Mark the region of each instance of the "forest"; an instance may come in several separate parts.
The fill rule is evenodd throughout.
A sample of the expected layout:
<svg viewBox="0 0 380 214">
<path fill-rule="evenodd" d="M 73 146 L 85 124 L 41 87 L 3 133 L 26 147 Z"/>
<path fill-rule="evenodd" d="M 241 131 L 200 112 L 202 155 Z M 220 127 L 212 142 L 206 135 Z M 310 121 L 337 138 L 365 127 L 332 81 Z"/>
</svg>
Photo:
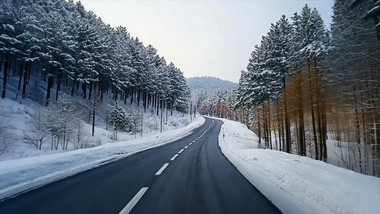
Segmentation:
<svg viewBox="0 0 380 214">
<path fill-rule="evenodd" d="M 376 7 L 372 1 L 365 1 L 355 6 L 348 1 L 336 0 L 333 7 L 334 13 L 330 31 L 326 30 L 325 26 L 317 10 L 305 6 L 300 13 L 295 13 L 290 20 L 283 16 L 275 23 L 271 25 L 269 32 L 263 37 L 260 45 L 256 46 L 252 53 L 246 71 L 242 71 L 237 91 L 236 107 L 245 108 L 249 121 L 249 125 L 265 142 L 269 148 L 311 157 L 319 160 L 328 161 L 327 139 L 333 140 L 342 150 L 335 151 L 335 155 L 339 158 L 344 167 L 366 174 L 380 176 L 380 99 L 380 39 L 378 29 L 378 15 L 370 16 L 372 9 Z"/>
<path fill-rule="evenodd" d="M 276 23 L 271 24 L 269 32 L 262 37 L 261 44 L 254 47 L 246 70 L 241 71 L 238 87 L 232 92 L 220 92 L 218 96 L 206 96 L 200 106 L 202 112 L 216 116 L 243 121 L 259 136 L 260 142 L 265 144 L 269 148 L 310 157 L 327 162 L 365 174 L 380 176 L 380 47 L 379 2 L 335 0 L 333 8 L 334 13 L 330 31 L 326 28 L 318 11 L 306 5 L 301 12 L 297 12 L 289 19 L 283 15 Z"/>
<path fill-rule="evenodd" d="M 157 54 L 157 50 L 151 45 L 146 46 L 136 37 L 132 37 L 125 27 L 112 27 L 104 22 L 95 13 L 86 10 L 80 1 L 50 0 L 3 0 L 0 4 L 0 71 L 2 86 L 1 99 L 14 99 L 21 103 L 23 99 L 27 98 L 46 106 L 49 112 L 42 111 L 34 116 L 37 125 L 36 132 L 40 133 L 42 128 L 48 129 L 52 137 L 52 149 L 61 144 L 63 149 L 67 149 L 68 137 L 68 123 L 84 115 L 85 121 L 92 125 L 92 137 L 94 134 L 95 118 L 101 117 L 106 127 L 112 126 L 115 132 L 114 136 L 117 140 L 117 131 L 130 132 L 136 134 L 141 123 L 141 109 L 146 113 L 148 108 L 151 113 L 163 118 L 163 111 L 170 114 L 174 111 L 187 112 L 189 104 L 190 90 L 180 69 Z M 42 142 L 47 138 L 36 137 L 27 132 L 24 137 L 40 150 Z M 40 127 L 41 119 L 48 120 L 49 126 Z M 131 106 L 128 113 L 118 103 Z M 80 132 L 81 127 L 79 123 L 71 132 Z M 77 101 L 74 105 L 72 97 L 82 97 L 82 101 Z M 76 107 L 81 106 L 80 112 Z M 17 86 L 14 90 L 15 81 Z"/>
</svg>

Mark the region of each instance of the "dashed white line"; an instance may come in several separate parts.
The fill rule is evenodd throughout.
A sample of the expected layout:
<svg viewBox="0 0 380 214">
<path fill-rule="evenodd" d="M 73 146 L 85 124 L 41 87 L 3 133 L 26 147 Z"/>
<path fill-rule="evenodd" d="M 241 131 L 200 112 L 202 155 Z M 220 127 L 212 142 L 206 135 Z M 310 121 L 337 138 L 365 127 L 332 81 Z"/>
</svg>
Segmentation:
<svg viewBox="0 0 380 214">
<path fill-rule="evenodd" d="M 186 149 L 189 147 L 187 146 L 183 147 Z"/>
<path fill-rule="evenodd" d="M 144 187 L 140 189 L 140 190 L 129 202 L 119 213 L 120 214 L 126 214 L 130 213 L 130 212 L 137 203 L 145 193 L 148 189 L 148 187 Z"/>
<path fill-rule="evenodd" d="M 155 175 L 161 175 L 161 174 L 169 164 L 170 163 L 165 163 L 156 173 Z"/>
<path fill-rule="evenodd" d="M 169 160 L 173 161 L 178 155 L 179 154 L 176 154 Z"/>
<path fill-rule="evenodd" d="M 193 144 L 191 143 L 189 143 L 189 146 Z"/>
<path fill-rule="evenodd" d="M 178 153 L 179 154 L 183 152 L 184 150 L 185 149 L 181 149 Z"/>
</svg>

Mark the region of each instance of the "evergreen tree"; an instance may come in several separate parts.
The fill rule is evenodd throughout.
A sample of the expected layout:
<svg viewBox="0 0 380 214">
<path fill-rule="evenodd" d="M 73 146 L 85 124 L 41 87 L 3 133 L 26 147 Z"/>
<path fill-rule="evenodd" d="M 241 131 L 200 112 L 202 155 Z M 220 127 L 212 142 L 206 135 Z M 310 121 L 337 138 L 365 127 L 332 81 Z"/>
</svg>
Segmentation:
<svg viewBox="0 0 380 214">
<path fill-rule="evenodd" d="M 110 114 L 110 119 L 109 123 L 114 127 L 114 140 L 116 140 L 118 139 L 117 132 L 119 131 L 123 131 L 127 130 L 128 124 L 126 118 L 126 113 L 123 108 L 118 105 L 118 103 L 116 103 L 116 105 L 114 109 Z"/>
</svg>

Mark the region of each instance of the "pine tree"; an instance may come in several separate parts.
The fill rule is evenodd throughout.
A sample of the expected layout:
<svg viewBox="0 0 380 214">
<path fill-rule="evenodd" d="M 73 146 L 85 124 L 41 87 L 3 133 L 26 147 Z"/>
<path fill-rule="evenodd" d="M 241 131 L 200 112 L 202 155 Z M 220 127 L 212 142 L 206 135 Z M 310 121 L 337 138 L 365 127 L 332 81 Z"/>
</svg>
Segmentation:
<svg viewBox="0 0 380 214">
<path fill-rule="evenodd" d="M 114 127 L 114 140 L 116 140 L 118 139 L 117 132 L 120 131 L 124 131 L 126 130 L 128 126 L 126 118 L 126 113 L 123 108 L 118 105 L 118 103 L 117 102 L 115 108 L 110 114 L 110 119 L 109 123 Z"/>
<path fill-rule="evenodd" d="M 1 59 L 0 64 L 3 64 L 2 68 L 3 72 L 3 82 L 2 93 L 1 97 L 5 99 L 6 93 L 6 89 L 10 65 L 10 64 L 13 59 L 22 58 L 24 55 L 22 51 L 22 46 L 23 46 L 22 42 L 17 37 L 23 33 L 22 25 L 19 22 L 21 15 L 19 9 L 22 6 L 18 5 L 14 5 L 9 1 L 5 1 L 1 6 L 1 10 L 5 12 L 0 14 L 0 19 L 2 24 L 0 26 L 0 47 Z"/>
</svg>

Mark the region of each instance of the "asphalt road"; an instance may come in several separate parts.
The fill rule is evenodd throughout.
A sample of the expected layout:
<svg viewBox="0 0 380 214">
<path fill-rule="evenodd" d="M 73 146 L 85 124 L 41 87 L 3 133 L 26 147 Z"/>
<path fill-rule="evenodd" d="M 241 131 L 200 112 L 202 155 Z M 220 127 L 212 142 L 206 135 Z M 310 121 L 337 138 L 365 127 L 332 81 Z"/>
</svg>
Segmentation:
<svg viewBox="0 0 380 214">
<path fill-rule="evenodd" d="M 199 128 L 192 134 L 175 142 L 139 153 L 119 161 L 102 166 L 70 177 L 6 200 L 0 203 L 0 213 L 5 214 L 31 213 L 40 214 L 49 213 L 60 214 L 77 214 L 89 213 L 93 214 L 141 213 L 148 214 L 159 213 L 172 214 L 194 213 L 198 214 L 207 213 L 221 214 L 226 213 L 281 213 L 278 209 L 241 175 L 238 171 L 223 155 L 217 143 L 218 135 L 222 122 L 218 120 L 206 119 L 205 124 Z"/>
</svg>

